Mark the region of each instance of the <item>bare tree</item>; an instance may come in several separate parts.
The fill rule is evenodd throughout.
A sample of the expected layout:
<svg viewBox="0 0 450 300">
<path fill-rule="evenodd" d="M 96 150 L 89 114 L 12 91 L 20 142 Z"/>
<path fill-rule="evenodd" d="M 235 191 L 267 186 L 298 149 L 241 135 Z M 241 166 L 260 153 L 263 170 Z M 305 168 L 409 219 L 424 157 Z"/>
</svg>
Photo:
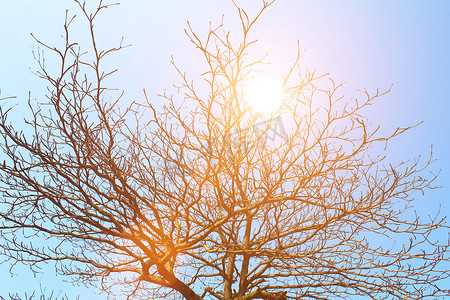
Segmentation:
<svg viewBox="0 0 450 300">
<path fill-rule="evenodd" d="M 156 108 L 145 92 L 145 101 L 129 104 L 121 101 L 122 96 L 103 83 L 115 70 L 103 70 L 103 59 L 124 47 L 102 50 L 95 40 L 94 23 L 98 14 L 108 6 L 101 3 L 92 14 L 78 1 L 83 17 L 90 24 L 90 49 L 82 48 L 70 38 L 70 17 L 65 22 L 65 46 L 60 49 L 36 40 L 59 60 L 59 72 L 53 73 L 46 69 L 42 57 L 35 53 L 41 69 L 38 74 L 49 84 L 48 99 L 28 102 L 33 118 L 26 120 L 25 131 L 17 131 L 7 118 L 11 111 L 3 104 L 0 114 L 1 147 L 4 153 L 0 168 L 2 253 L 14 262 L 26 263 L 32 268 L 49 261 L 56 262 L 57 270 L 81 282 L 100 282 L 103 290 L 120 283 L 129 298 L 242 299 L 316 299 L 345 298 L 358 295 L 373 299 L 421 299 L 427 296 L 448 296 L 449 292 L 441 287 L 442 280 L 448 277 L 448 240 L 440 243 L 434 234 L 449 231 L 442 218 L 424 219 L 410 209 L 415 193 L 432 188 L 436 176 L 428 172 L 432 157 L 389 164 L 382 146 L 411 127 L 398 128 L 386 137 L 379 134 L 379 124 L 370 125 L 366 116 L 368 107 L 387 92 L 362 93 L 359 99 L 348 99 L 342 95 L 342 87 L 326 75 L 319 76 L 299 67 L 300 54 L 282 79 L 286 97 L 280 109 L 268 117 L 253 111 L 245 100 L 245 83 L 256 74 L 264 60 L 251 60 L 247 50 L 258 45 L 250 34 L 253 25 L 273 2 L 264 1 L 261 10 L 252 18 L 236 5 L 243 32 L 225 32 L 220 24 L 202 38 L 189 26 L 186 33 L 208 66 L 199 87 L 174 63 L 181 77 L 180 94 L 163 94 L 164 107 Z"/>
</svg>

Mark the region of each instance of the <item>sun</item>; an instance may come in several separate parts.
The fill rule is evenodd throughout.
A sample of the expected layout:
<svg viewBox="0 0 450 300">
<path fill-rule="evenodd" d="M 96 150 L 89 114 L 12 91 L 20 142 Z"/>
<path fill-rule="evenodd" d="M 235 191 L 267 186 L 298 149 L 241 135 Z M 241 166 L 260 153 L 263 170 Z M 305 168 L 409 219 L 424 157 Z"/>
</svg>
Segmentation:
<svg viewBox="0 0 450 300">
<path fill-rule="evenodd" d="M 284 96 L 284 91 L 283 87 L 282 82 L 274 77 L 270 76 L 259 76 L 249 81 L 247 86 L 245 90 L 245 97 L 247 102 L 252 109 L 257 112 L 265 114 L 275 112 L 281 106 Z"/>
</svg>

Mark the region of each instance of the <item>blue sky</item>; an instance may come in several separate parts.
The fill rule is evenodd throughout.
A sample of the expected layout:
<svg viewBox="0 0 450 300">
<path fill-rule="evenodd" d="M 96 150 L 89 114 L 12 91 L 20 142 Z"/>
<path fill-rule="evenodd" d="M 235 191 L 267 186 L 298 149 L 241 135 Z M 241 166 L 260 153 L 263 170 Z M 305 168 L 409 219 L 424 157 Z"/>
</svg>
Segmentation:
<svg viewBox="0 0 450 300">
<path fill-rule="evenodd" d="M 304 55 L 302 65 L 321 73 L 330 73 L 335 80 L 346 82 L 345 88 L 349 97 L 356 95 L 357 89 L 386 90 L 393 84 L 392 91 L 373 108 L 373 123 L 380 122 L 389 130 L 423 121 L 422 125 L 397 140 L 390 151 L 394 159 L 401 160 L 428 153 L 431 145 L 438 160 L 432 168 L 443 169 L 438 183 L 444 187 L 428 193 L 417 200 L 417 209 L 435 208 L 441 202 L 443 215 L 450 214 L 450 144 L 449 140 L 450 82 L 450 1 L 334 1 L 330 0 L 308 1 L 278 0 L 262 17 L 252 36 L 261 40 L 254 51 L 269 52 L 271 67 L 282 72 L 295 58 L 298 39 Z M 188 19 L 201 34 L 208 28 L 208 21 L 219 22 L 221 15 L 225 14 L 225 23 L 231 31 L 239 28 L 234 7 L 229 0 L 213 1 L 200 0 L 186 1 L 147 1 L 130 0 L 105 12 L 98 20 L 98 35 L 106 47 L 116 45 L 122 36 L 133 46 L 124 50 L 111 63 L 119 68 L 119 73 L 112 82 L 117 87 L 126 91 L 125 96 L 131 100 L 142 97 L 142 89 L 146 88 L 151 94 L 161 93 L 178 79 L 170 64 L 170 55 L 188 72 L 195 74 L 199 72 L 197 66 L 202 57 L 190 44 L 183 31 Z M 68 8 L 71 14 L 79 13 L 72 0 L 11 1 L 1 0 L 0 5 L 0 86 L 2 97 L 16 96 L 19 101 L 26 102 L 30 90 L 33 98 L 43 97 L 46 84 L 31 72 L 38 69 L 30 50 L 38 46 L 30 35 L 31 31 L 44 42 L 61 44 L 65 12 Z M 10 292 L 23 292 L 39 291 L 40 285 L 48 291 L 63 292 L 70 296 L 79 294 L 82 299 L 96 299 L 89 291 L 63 282 L 62 276 L 54 277 L 52 267 L 43 267 L 43 273 L 34 277 L 26 268 L 16 267 L 13 279 L 9 274 L 9 265 L 3 263 L 0 267 L 0 295 Z M 262 1 L 237 1 L 253 15 Z M 83 36 L 87 24 L 79 22 L 74 26 L 75 36 Z M 89 6 L 97 2 L 88 0 Z"/>
</svg>

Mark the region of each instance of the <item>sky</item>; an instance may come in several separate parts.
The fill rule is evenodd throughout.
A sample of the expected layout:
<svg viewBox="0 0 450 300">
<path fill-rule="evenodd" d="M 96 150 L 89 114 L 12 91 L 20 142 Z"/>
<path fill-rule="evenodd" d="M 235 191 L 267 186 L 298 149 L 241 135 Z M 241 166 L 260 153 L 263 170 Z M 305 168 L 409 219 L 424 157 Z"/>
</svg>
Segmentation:
<svg viewBox="0 0 450 300">
<path fill-rule="evenodd" d="M 417 209 L 434 209 L 441 203 L 443 216 L 450 214 L 450 151 L 448 114 L 450 110 L 450 18 L 450 1 L 406 1 L 374 0 L 366 1 L 346 0 L 342 1 L 322 0 L 314 1 L 278 0 L 266 12 L 255 26 L 253 36 L 259 40 L 255 48 L 256 53 L 267 53 L 271 69 L 283 73 L 295 58 L 298 39 L 303 56 L 301 66 L 322 73 L 329 73 L 338 82 L 344 82 L 348 97 L 356 96 L 360 88 L 370 91 L 393 89 L 373 109 L 373 122 L 382 124 L 387 130 L 423 122 L 419 127 L 396 140 L 390 151 L 394 159 L 401 160 L 429 154 L 431 144 L 437 161 L 432 167 L 435 171 L 443 169 L 437 183 L 443 187 L 417 199 Z M 150 1 L 129 0 L 107 10 L 99 17 L 96 29 L 103 48 L 117 45 L 123 35 L 125 44 L 132 44 L 108 63 L 119 68 L 119 73 L 110 83 L 125 91 L 126 99 L 142 99 L 144 87 L 152 96 L 161 93 L 179 79 L 170 63 L 171 56 L 188 73 L 198 75 L 201 55 L 190 43 L 184 32 L 188 20 L 203 37 L 209 27 L 209 20 L 218 25 L 223 14 L 226 27 L 232 32 L 240 29 L 235 8 L 230 0 Z M 39 48 L 31 33 L 46 43 L 60 45 L 66 8 L 70 15 L 81 13 L 72 0 L 26 0 L 14 1 L 0 0 L 0 81 L 1 97 L 16 96 L 21 103 L 27 102 L 29 91 L 33 98 L 45 97 L 46 83 L 34 75 L 38 67 L 31 52 Z M 22 294 L 43 289 L 67 294 L 73 300 L 78 294 L 81 299 L 105 299 L 102 295 L 95 296 L 91 290 L 64 282 L 62 276 L 55 276 L 51 266 L 45 266 L 36 277 L 27 269 L 19 266 L 14 269 L 15 277 L 9 274 L 10 265 L 3 263 L 0 267 L 0 296 L 10 292 Z M 74 25 L 74 37 L 86 39 L 87 26 L 79 17 Z M 252 15 L 256 13 L 262 1 L 237 1 Z M 20 120 L 23 116 L 16 109 L 13 119 Z M 95 5 L 96 1 L 88 0 L 88 5 Z M 47 59 L 50 67 L 52 63 L 50 55 Z"/>
</svg>

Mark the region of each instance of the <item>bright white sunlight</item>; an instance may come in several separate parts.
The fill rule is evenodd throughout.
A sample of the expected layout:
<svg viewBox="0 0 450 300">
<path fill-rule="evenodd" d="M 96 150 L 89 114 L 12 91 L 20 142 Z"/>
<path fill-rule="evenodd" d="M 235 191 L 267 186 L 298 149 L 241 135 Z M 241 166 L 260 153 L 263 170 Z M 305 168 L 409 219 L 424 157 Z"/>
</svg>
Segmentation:
<svg viewBox="0 0 450 300">
<path fill-rule="evenodd" d="M 281 81 L 274 77 L 270 76 L 259 76 L 250 80 L 245 90 L 245 98 L 249 105 L 254 111 L 265 114 L 275 112 L 281 106 L 283 99 L 284 95 L 284 91 L 283 86 Z"/>
</svg>

